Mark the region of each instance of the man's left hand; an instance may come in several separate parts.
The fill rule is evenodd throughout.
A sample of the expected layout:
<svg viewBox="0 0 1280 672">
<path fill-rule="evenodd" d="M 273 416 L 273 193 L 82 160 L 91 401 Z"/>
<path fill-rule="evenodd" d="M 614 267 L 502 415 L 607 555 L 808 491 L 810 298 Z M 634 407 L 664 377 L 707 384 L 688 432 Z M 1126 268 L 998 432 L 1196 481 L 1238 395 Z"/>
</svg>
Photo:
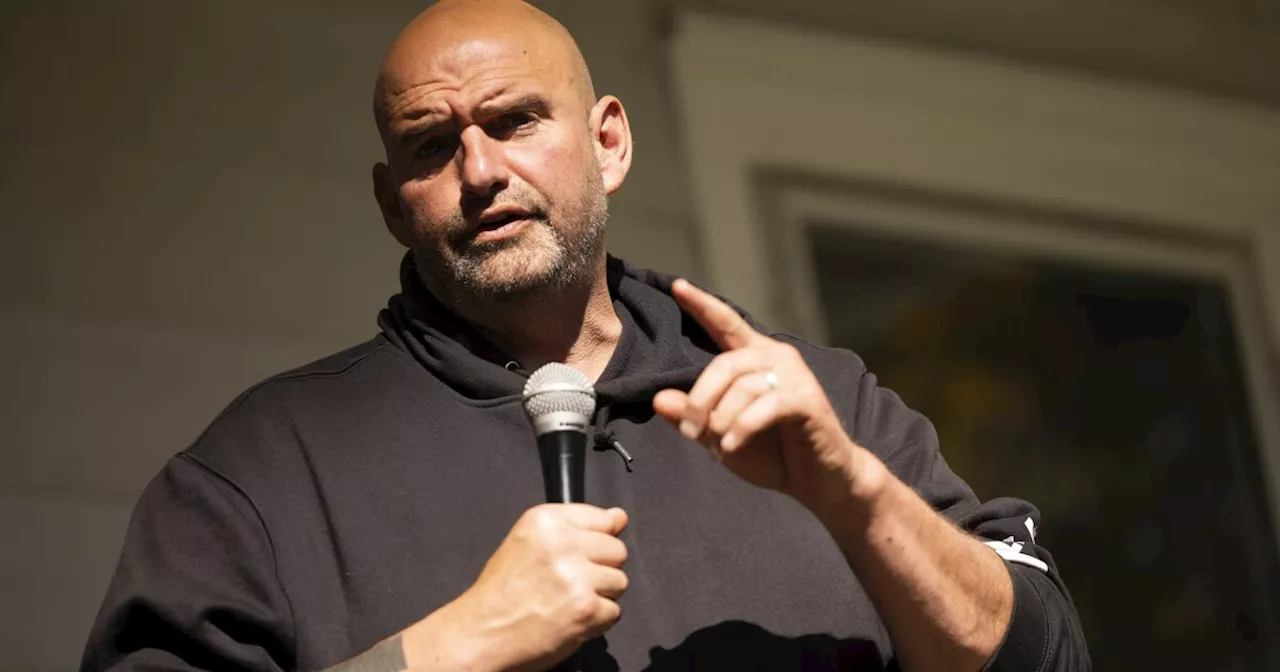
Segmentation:
<svg viewBox="0 0 1280 672">
<path fill-rule="evenodd" d="M 654 410 L 677 426 L 684 436 L 700 442 L 731 471 L 748 482 L 787 493 L 821 517 L 833 507 L 877 488 L 882 465 L 869 452 L 854 443 L 847 435 L 820 384 L 796 348 L 755 331 L 733 308 L 682 279 L 673 284 L 673 295 L 681 307 L 696 319 L 723 350 L 704 370 L 688 393 L 673 389 L 664 390 L 654 397 Z"/>
</svg>

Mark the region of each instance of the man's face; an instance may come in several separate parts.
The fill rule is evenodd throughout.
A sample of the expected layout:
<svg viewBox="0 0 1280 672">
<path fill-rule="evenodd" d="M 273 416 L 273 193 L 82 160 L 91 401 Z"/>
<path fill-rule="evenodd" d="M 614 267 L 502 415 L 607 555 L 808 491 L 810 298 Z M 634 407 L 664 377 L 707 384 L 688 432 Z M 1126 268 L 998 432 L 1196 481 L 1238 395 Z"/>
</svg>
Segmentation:
<svg viewBox="0 0 1280 672">
<path fill-rule="evenodd" d="M 571 82 L 578 73 L 564 72 L 563 59 L 541 58 L 526 46 L 498 39 L 478 39 L 424 54 L 425 58 L 400 69 L 400 81 L 386 92 L 384 138 L 388 155 L 390 185 L 397 197 L 401 223 L 392 229 L 400 241 L 413 249 L 421 274 L 434 291 L 491 298 L 523 295 L 545 287 L 576 282 L 591 272 L 602 251 L 607 201 L 593 139 L 588 98 Z"/>
</svg>

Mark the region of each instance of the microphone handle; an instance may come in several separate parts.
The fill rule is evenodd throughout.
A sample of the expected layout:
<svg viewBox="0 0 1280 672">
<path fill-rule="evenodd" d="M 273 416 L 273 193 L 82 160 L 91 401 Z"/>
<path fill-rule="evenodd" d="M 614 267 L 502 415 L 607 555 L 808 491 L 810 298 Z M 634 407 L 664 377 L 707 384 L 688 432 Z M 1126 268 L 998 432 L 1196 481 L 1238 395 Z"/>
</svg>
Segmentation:
<svg viewBox="0 0 1280 672">
<path fill-rule="evenodd" d="M 536 436 L 545 489 L 547 503 L 585 503 L 584 472 L 587 434 L 577 430 L 557 430 Z M 554 668 L 554 672 L 581 672 L 587 669 L 585 644 Z"/>
<path fill-rule="evenodd" d="M 537 435 L 537 442 L 543 476 L 547 503 L 581 503 L 585 501 L 584 492 L 584 478 L 586 443 L 586 433 L 574 430 L 559 430 Z"/>
</svg>

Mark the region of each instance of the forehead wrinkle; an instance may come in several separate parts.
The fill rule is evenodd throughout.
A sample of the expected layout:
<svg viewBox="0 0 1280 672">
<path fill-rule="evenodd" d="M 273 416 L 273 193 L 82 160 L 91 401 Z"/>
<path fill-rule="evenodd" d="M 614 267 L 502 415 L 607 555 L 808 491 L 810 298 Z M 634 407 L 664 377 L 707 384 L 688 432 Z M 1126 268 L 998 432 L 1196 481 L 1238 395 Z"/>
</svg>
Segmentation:
<svg viewBox="0 0 1280 672">
<path fill-rule="evenodd" d="M 428 104 L 422 106 L 420 114 L 414 112 L 411 108 L 430 96 L 434 91 L 430 90 L 422 92 L 417 95 L 410 95 L 414 90 L 428 85 L 423 85 L 418 87 L 412 87 L 399 94 L 388 96 L 392 100 L 400 99 L 387 108 L 387 114 L 390 119 L 397 120 L 405 119 L 414 120 L 440 112 L 439 106 Z"/>
<path fill-rule="evenodd" d="M 470 77 L 465 82 L 444 84 L 437 82 L 424 84 L 409 88 L 402 94 L 402 98 L 389 109 L 388 115 L 392 122 L 412 121 L 431 116 L 451 116 L 456 115 L 460 106 L 464 112 L 473 112 L 493 100 L 507 94 L 519 85 L 512 76 L 482 72 Z M 423 106 L 420 112 L 412 108 L 442 91 L 456 93 L 458 99 L 453 101 L 445 99 L 429 102 Z M 425 87 L 426 91 L 410 97 L 403 97 L 403 95 Z"/>
</svg>

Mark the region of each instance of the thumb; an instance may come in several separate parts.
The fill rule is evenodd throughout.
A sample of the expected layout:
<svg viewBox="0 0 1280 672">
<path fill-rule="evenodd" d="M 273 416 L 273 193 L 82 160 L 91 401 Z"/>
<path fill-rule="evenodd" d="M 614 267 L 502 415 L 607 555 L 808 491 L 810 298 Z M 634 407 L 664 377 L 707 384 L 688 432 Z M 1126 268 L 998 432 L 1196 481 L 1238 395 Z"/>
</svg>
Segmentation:
<svg viewBox="0 0 1280 672">
<path fill-rule="evenodd" d="M 684 415 L 688 402 L 688 394 L 680 390 L 672 389 L 667 389 L 659 392 L 654 396 L 653 405 L 655 412 L 669 421 L 674 425 L 678 427 Z"/>
</svg>

